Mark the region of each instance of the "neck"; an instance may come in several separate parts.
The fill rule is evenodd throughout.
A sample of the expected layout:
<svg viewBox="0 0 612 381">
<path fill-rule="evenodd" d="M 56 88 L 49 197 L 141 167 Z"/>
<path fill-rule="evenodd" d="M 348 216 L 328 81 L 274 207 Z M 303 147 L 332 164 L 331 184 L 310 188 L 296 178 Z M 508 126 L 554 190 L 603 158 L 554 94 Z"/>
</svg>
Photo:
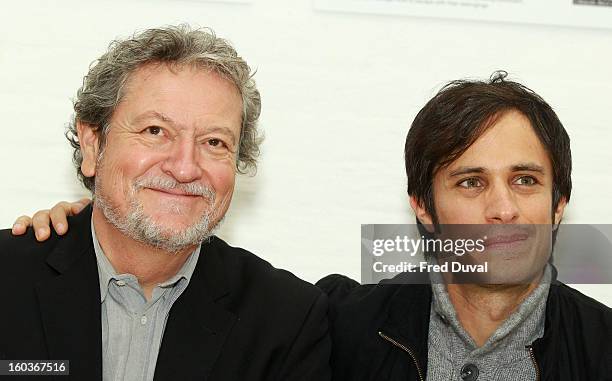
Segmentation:
<svg viewBox="0 0 612 381">
<path fill-rule="evenodd" d="M 99 208 L 94 207 L 92 216 L 97 238 L 104 254 L 118 274 L 128 273 L 136 276 L 140 285 L 143 289 L 145 297 L 149 300 L 155 286 L 169 279 L 179 271 L 195 247 L 189 247 L 177 253 L 170 253 L 139 242 L 127 236 L 110 224 Z"/>
<path fill-rule="evenodd" d="M 458 319 L 462 326 L 473 339 L 478 347 L 482 346 L 495 331 L 520 305 L 533 291 L 539 284 L 542 274 L 536 280 L 529 284 L 511 285 L 460 284 L 446 284 L 450 300 L 457 314 Z"/>
</svg>

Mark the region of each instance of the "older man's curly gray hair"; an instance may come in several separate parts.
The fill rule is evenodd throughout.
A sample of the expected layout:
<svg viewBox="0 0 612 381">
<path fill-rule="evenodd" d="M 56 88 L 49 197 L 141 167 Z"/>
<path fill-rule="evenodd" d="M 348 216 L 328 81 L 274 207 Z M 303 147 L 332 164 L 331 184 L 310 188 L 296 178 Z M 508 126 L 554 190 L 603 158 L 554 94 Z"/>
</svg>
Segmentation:
<svg viewBox="0 0 612 381">
<path fill-rule="evenodd" d="M 75 113 L 65 134 L 74 149 L 73 158 L 79 178 L 87 189 L 94 191 L 95 177 L 87 177 L 81 172 L 82 155 L 76 127 L 78 122 L 89 125 L 99 133 L 102 150 L 113 112 L 122 99 L 124 87 L 129 77 L 137 68 L 149 63 L 164 63 L 180 65 L 197 65 L 216 72 L 235 84 L 241 95 L 243 108 L 241 134 L 236 168 L 239 173 L 255 172 L 261 138 L 257 130 L 257 123 L 261 109 L 261 100 L 250 68 L 226 40 L 217 37 L 211 29 L 193 29 L 186 25 L 181 25 L 146 30 L 125 40 L 115 40 L 109 46 L 108 51 L 92 63 L 74 102 Z"/>
</svg>

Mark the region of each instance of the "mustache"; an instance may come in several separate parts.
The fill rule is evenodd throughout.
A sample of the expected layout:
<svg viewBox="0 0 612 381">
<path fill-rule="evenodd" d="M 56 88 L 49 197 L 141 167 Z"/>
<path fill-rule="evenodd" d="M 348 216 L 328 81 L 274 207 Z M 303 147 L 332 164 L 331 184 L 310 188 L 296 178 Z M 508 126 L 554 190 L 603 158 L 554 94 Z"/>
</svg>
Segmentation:
<svg viewBox="0 0 612 381">
<path fill-rule="evenodd" d="M 137 190 L 144 188 L 152 188 L 162 190 L 178 190 L 188 195 L 199 196 L 209 199 L 210 201 L 214 201 L 216 197 L 216 193 L 212 188 L 197 182 L 185 183 L 181 183 L 172 178 L 164 177 L 147 177 L 143 178 L 139 178 L 135 181 L 134 186 Z"/>
</svg>

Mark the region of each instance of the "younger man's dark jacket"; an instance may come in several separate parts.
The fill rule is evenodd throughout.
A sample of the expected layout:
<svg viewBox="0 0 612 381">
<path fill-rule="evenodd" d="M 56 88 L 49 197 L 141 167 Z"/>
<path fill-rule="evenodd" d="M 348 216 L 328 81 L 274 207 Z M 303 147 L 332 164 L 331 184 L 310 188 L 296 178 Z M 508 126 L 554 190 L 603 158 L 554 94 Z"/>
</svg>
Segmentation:
<svg viewBox="0 0 612 381">
<path fill-rule="evenodd" d="M 327 317 L 327 298 L 320 290 L 285 271 L 277 269 L 248 251 L 230 246 L 218 238 L 214 237 L 202 245 L 199 259 L 188 286 L 171 308 L 160 348 L 154 380 L 219 380 L 223 381 L 262 380 L 328 380 L 330 376 L 329 365 L 330 346 Z M 0 360 L 70 360 L 70 376 L 46 377 L 7 377 L 12 380 L 76 380 L 93 381 L 102 379 L 101 299 L 98 274 L 90 227 L 91 207 L 69 220 L 70 231 L 64 236 L 53 236 L 42 244 L 36 241 L 30 230 L 26 236 L 14 237 L 8 230 L 0 231 Z"/>
<path fill-rule="evenodd" d="M 339 381 L 415 381 L 424 381 L 427 374 L 428 333 L 432 292 L 429 284 L 398 284 L 358 285 L 355 281 L 340 275 L 330 275 L 316 284 L 330 295 L 330 330 L 334 344 L 332 352 L 332 365 L 333 379 Z M 541 381 L 597 381 L 612 380 L 612 309 L 555 280 L 551 284 L 547 301 L 544 336 L 532 343 L 531 354 Z"/>
</svg>

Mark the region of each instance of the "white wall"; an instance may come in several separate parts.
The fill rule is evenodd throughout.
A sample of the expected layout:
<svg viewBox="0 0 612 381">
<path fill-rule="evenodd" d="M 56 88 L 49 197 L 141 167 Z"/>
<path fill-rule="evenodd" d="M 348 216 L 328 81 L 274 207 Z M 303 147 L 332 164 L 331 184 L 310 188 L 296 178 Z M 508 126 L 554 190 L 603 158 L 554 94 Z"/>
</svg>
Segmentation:
<svg viewBox="0 0 612 381">
<path fill-rule="evenodd" d="M 333 271 L 359 278 L 360 223 L 402 223 L 414 221 L 406 200 L 403 161 L 403 142 L 413 116 L 444 82 L 463 77 L 487 77 L 494 69 L 503 69 L 541 94 L 555 108 L 571 136 L 574 161 L 574 190 L 566 218 L 567 223 L 612 223 L 611 197 L 612 179 L 609 172 L 612 116 L 610 108 L 612 53 L 612 30 L 584 29 L 402 17 L 314 12 L 310 0 L 253 0 L 252 5 L 170 0 L 74 1 L 21 0 L 3 3 L 0 14 L 0 107 L 1 122 L 0 159 L 5 169 L 0 193 L 0 227 L 9 227 L 16 216 L 52 206 L 58 200 L 75 200 L 87 194 L 77 182 L 70 159 L 70 149 L 62 134 L 71 113 L 71 101 L 91 60 L 100 55 L 111 40 L 143 28 L 182 22 L 214 28 L 218 34 L 231 40 L 250 64 L 259 70 L 256 77 L 264 100 L 261 123 L 266 135 L 259 173 L 255 178 L 241 177 L 232 207 L 220 235 L 232 244 L 242 246 L 312 282 Z M 589 294 L 612 306 L 612 287 L 595 285 L 583 288 Z"/>
</svg>

